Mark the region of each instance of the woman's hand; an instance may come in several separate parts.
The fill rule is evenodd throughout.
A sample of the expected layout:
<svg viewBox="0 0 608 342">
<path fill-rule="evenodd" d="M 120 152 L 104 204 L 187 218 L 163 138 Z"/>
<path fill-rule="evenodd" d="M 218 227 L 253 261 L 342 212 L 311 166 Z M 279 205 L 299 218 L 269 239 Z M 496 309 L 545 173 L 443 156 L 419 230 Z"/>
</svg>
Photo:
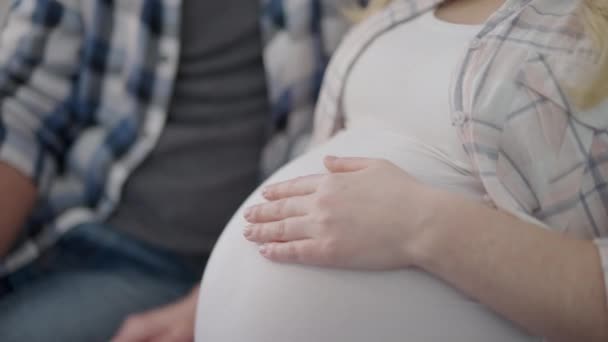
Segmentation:
<svg viewBox="0 0 608 342">
<path fill-rule="evenodd" d="M 388 161 L 371 159 L 327 157 L 324 163 L 331 174 L 304 177 L 267 187 L 263 196 L 270 202 L 247 209 L 245 217 L 252 224 L 245 228 L 244 234 L 247 239 L 261 244 L 260 251 L 262 255 L 273 261 L 345 268 L 368 269 L 390 269 L 415 266 L 415 244 L 433 212 L 432 199 L 435 194 L 434 190 L 418 182 L 402 170 Z"/>
</svg>

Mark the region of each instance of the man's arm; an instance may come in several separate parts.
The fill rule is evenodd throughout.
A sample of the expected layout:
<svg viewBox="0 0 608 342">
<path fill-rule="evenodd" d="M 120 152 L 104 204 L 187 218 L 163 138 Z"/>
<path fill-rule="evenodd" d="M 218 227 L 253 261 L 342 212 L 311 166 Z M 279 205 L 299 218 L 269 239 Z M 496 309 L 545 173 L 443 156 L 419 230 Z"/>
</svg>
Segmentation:
<svg viewBox="0 0 608 342">
<path fill-rule="evenodd" d="M 19 234 L 19 231 L 34 205 L 36 198 L 36 189 L 31 180 L 9 165 L 0 162 L 0 259 L 6 255 Z"/>
<path fill-rule="evenodd" d="M 59 0 L 49 1 L 23 0 L 11 4 L 6 24 L 1 30 L 0 41 L 0 261 L 8 253 L 32 209 L 40 191 L 44 191 L 56 168 L 56 158 L 66 151 L 70 140 L 62 134 L 71 125 L 68 105 L 77 71 L 82 35 L 82 26 L 78 0 Z"/>
</svg>

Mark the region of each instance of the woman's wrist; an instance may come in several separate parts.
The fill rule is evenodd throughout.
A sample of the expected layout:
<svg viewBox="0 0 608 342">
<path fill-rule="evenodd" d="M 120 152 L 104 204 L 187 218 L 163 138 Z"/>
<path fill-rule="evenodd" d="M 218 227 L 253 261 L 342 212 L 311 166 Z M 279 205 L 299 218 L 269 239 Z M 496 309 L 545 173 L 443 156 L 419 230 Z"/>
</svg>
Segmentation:
<svg viewBox="0 0 608 342">
<path fill-rule="evenodd" d="M 429 271 L 434 268 L 433 265 L 441 262 L 441 258 L 446 254 L 441 252 L 445 243 L 449 243 L 458 234 L 453 234 L 457 227 L 462 225 L 462 221 L 466 211 L 466 206 L 470 204 L 468 200 L 460 197 L 448 192 L 436 189 L 430 189 L 426 191 L 420 196 L 422 203 L 418 221 L 418 226 L 415 233 L 407 240 L 404 249 L 411 266 L 417 267 Z"/>
</svg>

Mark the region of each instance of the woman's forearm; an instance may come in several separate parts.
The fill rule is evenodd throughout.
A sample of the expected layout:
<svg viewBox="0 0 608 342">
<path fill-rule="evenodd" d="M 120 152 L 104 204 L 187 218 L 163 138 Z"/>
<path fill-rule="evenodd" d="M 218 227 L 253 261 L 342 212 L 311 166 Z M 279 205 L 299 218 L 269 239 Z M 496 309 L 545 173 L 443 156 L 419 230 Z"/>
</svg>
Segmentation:
<svg viewBox="0 0 608 342">
<path fill-rule="evenodd" d="M 593 242 L 579 240 L 532 225 L 506 213 L 449 195 L 443 195 L 436 210 L 443 215 L 434 215 L 416 248 L 420 267 L 442 278 L 449 283 L 535 334 L 542 335 L 553 341 L 608 341 L 608 311 L 601 265 L 597 249 Z"/>
</svg>

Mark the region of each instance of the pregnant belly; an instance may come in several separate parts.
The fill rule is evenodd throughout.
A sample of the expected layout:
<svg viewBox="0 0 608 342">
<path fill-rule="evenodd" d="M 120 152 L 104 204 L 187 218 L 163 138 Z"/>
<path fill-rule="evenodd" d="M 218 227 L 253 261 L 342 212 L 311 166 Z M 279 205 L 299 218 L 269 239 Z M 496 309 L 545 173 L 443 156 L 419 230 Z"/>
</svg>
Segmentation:
<svg viewBox="0 0 608 342">
<path fill-rule="evenodd" d="M 257 246 L 242 238 L 242 231 L 246 224 L 242 216 L 242 209 L 263 200 L 257 190 L 236 214 L 226 228 L 209 261 L 201 287 L 196 327 L 198 342 L 255 341 L 333 342 L 338 341 L 441 341 L 464 342 L 489 341 L 535 341 L 513 325 L 439 280 L 424 272 L 415 270 L 404 270 L 385 272 L 350 271 L 271 263 L 258 255 Z M 472 180 L 446 169 L 446 165 L 429 155 L 421 156 L 420 151 L 396 138 L 389 138 L 385 135 L 374 137 L 353 132 L 343 132 L 326 144 L 292 162 L 272 176 L 267 182 L 277 182 L 300 176 L 324 172 L 322 158 L 326 155 L 373 157 L 389 159 L 422 180 L 480 197 L 481 193 Z"/>
</svg>

